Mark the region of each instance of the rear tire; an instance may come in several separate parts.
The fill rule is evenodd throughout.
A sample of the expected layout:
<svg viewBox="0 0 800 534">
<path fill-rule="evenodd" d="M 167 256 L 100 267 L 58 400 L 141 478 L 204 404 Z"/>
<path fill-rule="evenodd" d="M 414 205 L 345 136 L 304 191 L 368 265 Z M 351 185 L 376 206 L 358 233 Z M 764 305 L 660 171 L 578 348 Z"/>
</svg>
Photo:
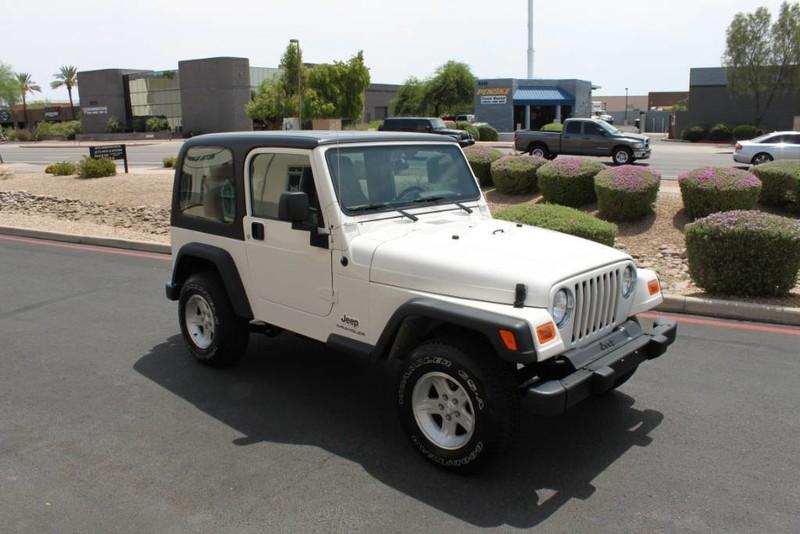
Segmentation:
<svg viewBox="0 0 800 534">
<path fill-rule="evenodd" d="M 398 414 L 405 432 L 416 449 L 428 460 L 449 470 L 463 472 L 474 470 L 504 450 L 512 440 L 517 428 L 519 416 L 519 391 L 511 366 L 500 360 L 486 343 L 450 337 L 430 339 L 416 347 L 406 359 L 398 380 L 397 391 Z"/>
<path fill-rule="evenodd" d="M 543 158 L 548 159 L 550 155 L 549 151 L 546 146 L 538 144 L 530 145 L 528 153 L 530 156 Z"/>
<path fill-rule="evenodd" d="M 751 161 L 754 166 L 766 163 L 773 161 L 773 157 L 769 154 L 764 152 L 756 154 Z"/>
<path fill-rule="evenodd" d="M 235 315 L 225 290 L 218 276 L 212 273 L 199 273 L 191 276 L 182 286 L 179 301 L 179 321 L 184 340 L 189 351 L 195 359 L 204 364 L 219 367 L 232 365 L 245 353 L 249 338 L 248 322 Z"/>
</svg>

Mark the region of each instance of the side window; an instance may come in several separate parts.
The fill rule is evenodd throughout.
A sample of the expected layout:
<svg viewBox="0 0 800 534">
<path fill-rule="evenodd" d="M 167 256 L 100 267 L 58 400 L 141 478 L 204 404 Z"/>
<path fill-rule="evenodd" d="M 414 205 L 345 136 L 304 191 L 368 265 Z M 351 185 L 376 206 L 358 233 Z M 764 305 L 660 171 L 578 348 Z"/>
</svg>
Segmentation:
<svg viewBox="0 0 800 534">
<path fill-rule="evenodd" d="M 426 120 L 418 120 L 416 126 L 416 131 L 419 132 L 427 132 L 430 126 L 430 121 Z"/>
<path fill-rule="evenodd" d="M 232 223 L 235 217 L 236 199 L 232 152 L 228 149 L 220 147 L 193 147 L 188 149 L 183 161 L 179 191 L 179 210 L 185 215 L 227 224 Z"/>
<path fill-rule="evenodd" d="M 800 145 L 800 134 L 795 134 L 791 136 L 788 136 L 791 138 L 786 142 L 793 144 Z"/>
<path fill-rule="evenodd" d="M 262 153 L 253 157 L 250 164 L 250 179 L 251 215 L 255 217 L 278 220 L 278 206 L 282 193 L 289 191 L 301 191 L 307 193 L 309 200 L 309 217 L 304 226 L 323 226 L 310 160 L 307 155 L 296 154 Z"/>
<path fill-rule="evenodd" d="M 582 123 L 579 121 L 571 121 L 566 124 L 565 133 L 569 134 L 580 135 L 581 133 L 581 127 Z"/>
<path fill-rule="evenodd" d="M 590 135 L 597 136 L 602 135 L 601 127 L 591 122 L 583 122 L 584 126 L 584 135 Z"/>
</svg>

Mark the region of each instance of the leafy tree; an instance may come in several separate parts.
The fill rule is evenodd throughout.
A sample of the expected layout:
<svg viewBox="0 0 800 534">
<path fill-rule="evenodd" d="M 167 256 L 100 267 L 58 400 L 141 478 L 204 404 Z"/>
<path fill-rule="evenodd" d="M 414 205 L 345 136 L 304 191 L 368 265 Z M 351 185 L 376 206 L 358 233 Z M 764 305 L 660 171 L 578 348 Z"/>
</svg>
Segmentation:
<svg viewBox="0 0 800 534">
<path fill-rule="evenodd" d="M 426 83 L 425 98 L 433 108 L 434 115 L 451 114 L 472 110 L 474 104 L 473 100 L 474 96 L 475 78 L 468 65 L 451 60 L 437 69 L 433 78 Z"/>
<path fill-rule="evenodd" d="M 284 52 L 279 65 L 283 73 L 281 78 L 284 94 L 290 97 L 298 95 L 298 71 L 299 73 L 301 85 L 303 85 L 305 71 L 302 60 L 302 53 L 300 47 L 294 43 L 290 43 Z"/>
<path fill-rule="evenodd" d="M 359 120 L 363 115 L 365 103 L 365 92 L 371 82 L 369 71 L 364 62 L 363 51 L 359 50 L 357 54 L 350 58 L 347 63 L 340 65 L 341 73 L 340 83 L 341 85 L 341 91 L 340 98 L 337 103 L 338 113 L 340 117 L 355 120 Z"/>
<path fill-rule="evenodd" d="M 287 114 L 288 102 L 282 80 L 278 79 L 268 79 L 261 83 L 252 101 L 247 104 L 245 108 L 246 113 L 250 119 L 263 122 L 273 127 L 277 127 L 284 116 L 291 116 Z"/>
<path fill-rule="evenodd" d="M 4 105 L 10 108 L 18 101 L 19 95 L 19 84 L 10 66 L 0 62 L 0 104 Z"/>
<path fill-rule="evenodd" d="M 75 119 L 75 112 L 72 93 L 73 88 L 77 87 L 77 70 L 75 66 L 70 65 L 66 66 L 62 66 L 59 68 L 59 72 L 53 75 L 55 79 L 50 85 L 54 90 L 63 86 L 66 87 L 68 93 L 71 112 L 71 117 Z"/>
<path fill-rule="evenodd" d="M 777 94 L 798 90 L 800 80 L 800 3 L 783 2 L 777 19 L 773 24 L 771 14 L 767 8 L 761 7 L 752 13 L 737 13 L 727 31 L 726 50 L 722 59 L 726 68 L 729 85 L 733 94 L 753 97 L 756 109 L 755 124 L 759 126 Z"/>
<path fill-rule="evenodd" d="M 23 112 L 26 127 L 29 126 L 26 97 L 28 93 L 41 92 L 41 87 L 33 82 L 30 73 L 17 73 L 16 75 L 18 86 L 18 91 L 21 96 L 23 105 Z"/>
<path fill-rule="evenodd" d="M 427 104 L 425 100 L 425 82 L 412 76 L 401 85 L 391 103 L 391 111 L 393 116 L 405 116 L 428 115 L 429 113 Z"/>
</svg>

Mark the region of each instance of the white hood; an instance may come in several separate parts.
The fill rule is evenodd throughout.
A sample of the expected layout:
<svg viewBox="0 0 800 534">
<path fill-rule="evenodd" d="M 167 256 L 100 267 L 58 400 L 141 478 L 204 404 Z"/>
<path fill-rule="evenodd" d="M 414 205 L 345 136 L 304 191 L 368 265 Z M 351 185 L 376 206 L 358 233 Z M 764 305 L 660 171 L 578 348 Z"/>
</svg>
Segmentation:
<svg viewBox="0 0 800 534">
<path fill-rule="evenodd" d="M 427 215 L 416 223 L 403 224 L 406 231 L 377 245 L 372 256 L 370 278 L 373 282 L 449 296 L 507 304 L 513 303 L 516 284 L 525 284 L 527 288 L 526 306 L 549 306 L 550 289 L 558 282 L 597 268 L 631 259 L 627 255 L 615 249 L 594 242 L 548 230 L 482 217 L 460 217 Z M 368 238 L 375 235 L 361 234 Z"/>
</svg>

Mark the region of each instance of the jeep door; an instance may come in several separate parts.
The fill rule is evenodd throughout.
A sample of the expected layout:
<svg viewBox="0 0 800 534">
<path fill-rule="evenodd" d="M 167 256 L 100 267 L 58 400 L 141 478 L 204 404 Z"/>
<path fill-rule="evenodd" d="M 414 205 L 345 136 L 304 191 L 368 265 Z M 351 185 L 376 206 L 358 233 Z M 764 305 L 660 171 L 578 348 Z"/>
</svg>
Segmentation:
<svg viewBox="0 0 800 534">
<path fill-rule="evenodd" d="M 297 149 L 256 149 L 247 156 L 245 167 L 245 179 L 247 206 L 247 214 L 244 220 L 247 252 L 254 292 L 265 301 L 318 316 L 327 316 L 333 307 L 332 288 L 331 253 L 327 245 L 327 235 L 319 231 L 324 229 L 323 215 L 319 205 L 309 151 Z M 278 220 L 278 208 L 281 194 L 288 191 L 303 191 L 309 196 L 309 217 L 300 224 Z"/>
</svg>

